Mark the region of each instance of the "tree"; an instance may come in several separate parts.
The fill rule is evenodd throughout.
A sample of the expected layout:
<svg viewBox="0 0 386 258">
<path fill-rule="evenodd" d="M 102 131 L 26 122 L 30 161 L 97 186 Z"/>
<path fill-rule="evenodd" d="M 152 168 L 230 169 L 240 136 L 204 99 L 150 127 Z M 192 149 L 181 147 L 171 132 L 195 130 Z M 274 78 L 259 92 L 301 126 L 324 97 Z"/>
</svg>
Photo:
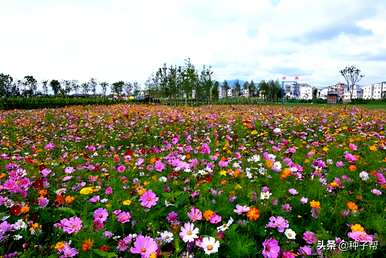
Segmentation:
<svg viewBox="0 0 386 258">
<path fill-rule="evenodd" d="M 253 81 L 252 79 L 251 81 L 248 86 L 249 86 L 249 96 L 253 96 L 252 97 L 256 96 L 256 86 L 254 82 Z"/>
<path fill-rule="evenodd" d="M 318 89 L 317 88 L 313 88 L 312 91 L 312 99 L 316 99 L 317 97 Z"/>
<path fill-rule="evenodd" d="M 120 95 L 122 92 L 123 88 L 125 84 L 123 81 L 119 81 L 114 83 L 110 86 L 112 87 L 112 92 L 117 93 L 115 94 Z"/>
<path fill-rule="evenodd" d="M 355 87 L 360 80 L 365 76 L 363 74 L 362 76 L 360 69 L 354 66 L 348 66 L 339 72 L 341 73 L 341 74 L 344 78 L 347 84 L 346 87 L 350 94 L 350 101 L 351 101 Z"/>
<path fill-rule="evenodd" d="M 58 95 L 61 90 L 61 85 L 59 81 L 57 80 L 51 80 L 50 84 L 50 88 L 51 87 L 53 91 L 55 96 Z"/>
<path fill-rule="evenodd" d="M 75 95 L 79 94 L 78 93 L 78 89 L 79 91 L 80 86 L 77 80 L 71 80 L 71 86 L 74 91 Z"/>
<path fill-rule="evenodd" d="M 48 95 L 48 82 L 49 81 L 46 80 L 42 81 L 43 94 L 44 93 L 46 95 Z"/>
<path fill-rule="evenodd" d="M 109 85 L 107 82 L 101 82 L 100 85 L 102 89 L 102 93 L 105 97 L 106 96 L 107 88 Z"/>
<path fill-rule="evenodd" d="M 235 96 L 238 97 L 241 95 L 241 86 L 239 80 L 236 80 L 235 85 L 235 91 L 234 89 L 235 93 Z"/>
<path fill-rule="evenodd" d="M 8 75 L 1 73 L 0 76 L 0 97 L 4 97 L 2 96 L 8 97 L 13 95 L 13 89 L 12 89 L 14 84 L 13 83 L 13 78 L 9 75 Z"/>
<path fill-rule="evenodd" d="M 123 89 L 125 93 L 127 96 L 131 95 L 133 87 L 133 84 L 131 82 L 127 82 L 125 83 L 124 84 Z"/>
<path fill-rule="evenodd" d="M 246 80 L 243 84 L 243 88 L 242 86 L 243 91 L 243 95 L 246 97 L 250 97 L 251 95 L 250 89 L 249 86 L 249 82 L 247 81 Z M 244 93 L 247 92 L 247 94 Z"/>
<path fill-rule="evenodd" d="M 227 99 L 228 95 L 228 91 L 230 87 L 229 86 L 228 82 L 225 80 L 224 81 L 222 85 L 222 88 L 225 93 L 225 96 Z"/>
<path fill-rule="evenodd" d="M 71 92 L 72 88 L 72 81 L 68 80 L 64 80 L 63 82 L 64 86 L 64 95 L 67 95 Z"/>
<path fill-rule="evenodd" d="M 91 78 L 89 82 L 88 83 L 90 89 L 93 95 L 96 95 L 96 90 L 97 82 L 95 78 Z"/>
<path fill-rule="evenodd" d="M 83 95 L 88 95 L 89 89 L 90 91 L 90 86 L 88 82 L 85 82 L 81 84 L 82 92 Z"/>
<path fill-rule="evenodd" d="M 134 82 L 133 85 L 133 93 L 134 97 L 135 97 L 139 96 L 140 92 L 139 82 L 138 84 L 138 82 Z"/>
<path fill-rule="evenodd" d="M 33 76 L 29 75 L 28 75 L 24 77 L 24 81 L 23 83 L 25 87 L 25 89 L 23 93 L 23 95 L 30 96 L 34 95 L 36 93 L 37 87 L 37 81 Z"/>
</svg>

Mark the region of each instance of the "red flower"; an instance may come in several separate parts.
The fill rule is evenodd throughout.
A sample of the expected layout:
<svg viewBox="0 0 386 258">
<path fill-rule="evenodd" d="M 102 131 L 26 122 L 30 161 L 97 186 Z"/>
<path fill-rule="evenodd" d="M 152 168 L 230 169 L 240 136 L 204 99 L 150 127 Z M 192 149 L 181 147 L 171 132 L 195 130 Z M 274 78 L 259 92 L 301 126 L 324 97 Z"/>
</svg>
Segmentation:
<svg viewBox="0 0 386 258">
<path fill-rule="evenodd" d="M 10 208 L 10 213 L 15 216 L 17 216 L 21 214 L 21 210 L 22 206 L 17 204 L 13 206 Z"/>
</svg>

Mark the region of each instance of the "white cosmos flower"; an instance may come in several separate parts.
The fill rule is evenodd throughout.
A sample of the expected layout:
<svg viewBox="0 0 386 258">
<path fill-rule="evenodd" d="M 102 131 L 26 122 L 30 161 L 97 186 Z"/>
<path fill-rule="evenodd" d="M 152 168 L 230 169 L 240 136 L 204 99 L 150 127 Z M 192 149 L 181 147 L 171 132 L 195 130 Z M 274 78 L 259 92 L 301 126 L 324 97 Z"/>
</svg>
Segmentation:
<svg viewBox="0 0 386 258">
<path fill-rule="evenodd" d="M 360 172 L 359 176 L 363 181 L 367 181 L 369 178 L 369 174 L 365 171 L 361 171 L 363 172 Z"/>
<path fill-rule="evenodd" d="M 199 229 L 194 226 L 194 224 L 190 223 L 185 223 L 183 227 L 181 229 L 180 236 L 184 242 L 194 242 L 196 238 L 198 238 Z"/>
<path fill-rule="evenodd" d="M 160 233 L 160 237 L 163 243 L 170 243 L 172 242 L 174 238 L 173 237 L 173 233 L 172 233 L 168 231 L 164 231 Z"/>
<path fill-rule="evenodd" d="M 204 237 L 202 241 L 201 246 L 204 250 L 206 252 L 204 253 L 208 255 L 219 252 L 218 251 L 218 249 L 220 245 L 219 241 L 212 237 Z"/>
<path fill-rule="evenodd" d="M 268 192 L 261 192 L 260 195 L 260 199 L 262 200 L 269 199 L 272 194 L 272 192 L 271 194 L 268 190 Z"/>
<path fill-rule="evenodd" d="M 296 238 L 296 234 L 295 231 L 291 230 L 293 229 L 287 228 L 284 233 L 287 238 L 290 239 L 294 239 Z"/>
</svg>

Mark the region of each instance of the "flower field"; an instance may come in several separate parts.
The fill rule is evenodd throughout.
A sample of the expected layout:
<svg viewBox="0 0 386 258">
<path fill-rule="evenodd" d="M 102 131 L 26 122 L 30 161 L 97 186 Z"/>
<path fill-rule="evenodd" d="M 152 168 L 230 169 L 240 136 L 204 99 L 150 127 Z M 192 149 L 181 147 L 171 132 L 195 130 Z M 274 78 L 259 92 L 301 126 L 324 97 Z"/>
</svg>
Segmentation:
<svg viewBox="0 0 386 258">
<path fill-rule="evenodd" d="M 114 105 L 0 112 L 0 255 L 5 257 L 281 257 L 323 256 L 328 257 L 381 257 L 385 250 L 385 176 L 386 166 L 385 111 L 351 107 L 282 106 L 222 106 L 178 107 L 135 105 Z"/>
</svg>

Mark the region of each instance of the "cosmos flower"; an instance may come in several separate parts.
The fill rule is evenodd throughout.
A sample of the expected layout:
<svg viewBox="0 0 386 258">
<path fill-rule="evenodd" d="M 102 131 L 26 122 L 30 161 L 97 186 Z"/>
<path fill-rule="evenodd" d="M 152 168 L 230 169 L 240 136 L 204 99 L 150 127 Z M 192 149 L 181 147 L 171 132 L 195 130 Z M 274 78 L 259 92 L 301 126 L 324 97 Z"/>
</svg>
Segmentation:
<svg viewBox="0 0 386 258">
<path fill-rule="evenodd" d="M 140 196 L 141 205 L 146 208 L 150 208 L 156 205 L 159 199 L 153 191 L 149 190 L 148 190 Z"/>
<path fill-rule="evenodd" d="M 266 239 L 263 243 L 263 248 L 262 255 L 266 258 L 275 258 L 279 257 L 280 249 L 279 243 L 276 239 L 272 238 L 268 239 Z"/>
<path fill-rule="evenodd" d="M 203 250 L 204 250 L 205 254 L 209 255 L 218 252 L 218 249 L 220 245 L 219 241 L 212 237 L 204 237 L 200 245 Z"/>
<path fill-rule="evenodd" d="M 142 258 L 148 258 L 157 254 L 158 246 L 155 240 L 150 237 L 141 235 L 140 235 L 138 236 L 137 236 L 133 247 L 130 248 L 130 252 L 133 254 L 140 254 Z"/>
<path fill-rule="evenodd" d="M 190 223 L 185 223 L 183 227 L 181 227 L 181 231 L 179 235 L 180 235 L 181 239 L 185 242 L 194 242 L 198 237 L 199 229 L 194 226 L 194 224 Z"/>
</svg>

